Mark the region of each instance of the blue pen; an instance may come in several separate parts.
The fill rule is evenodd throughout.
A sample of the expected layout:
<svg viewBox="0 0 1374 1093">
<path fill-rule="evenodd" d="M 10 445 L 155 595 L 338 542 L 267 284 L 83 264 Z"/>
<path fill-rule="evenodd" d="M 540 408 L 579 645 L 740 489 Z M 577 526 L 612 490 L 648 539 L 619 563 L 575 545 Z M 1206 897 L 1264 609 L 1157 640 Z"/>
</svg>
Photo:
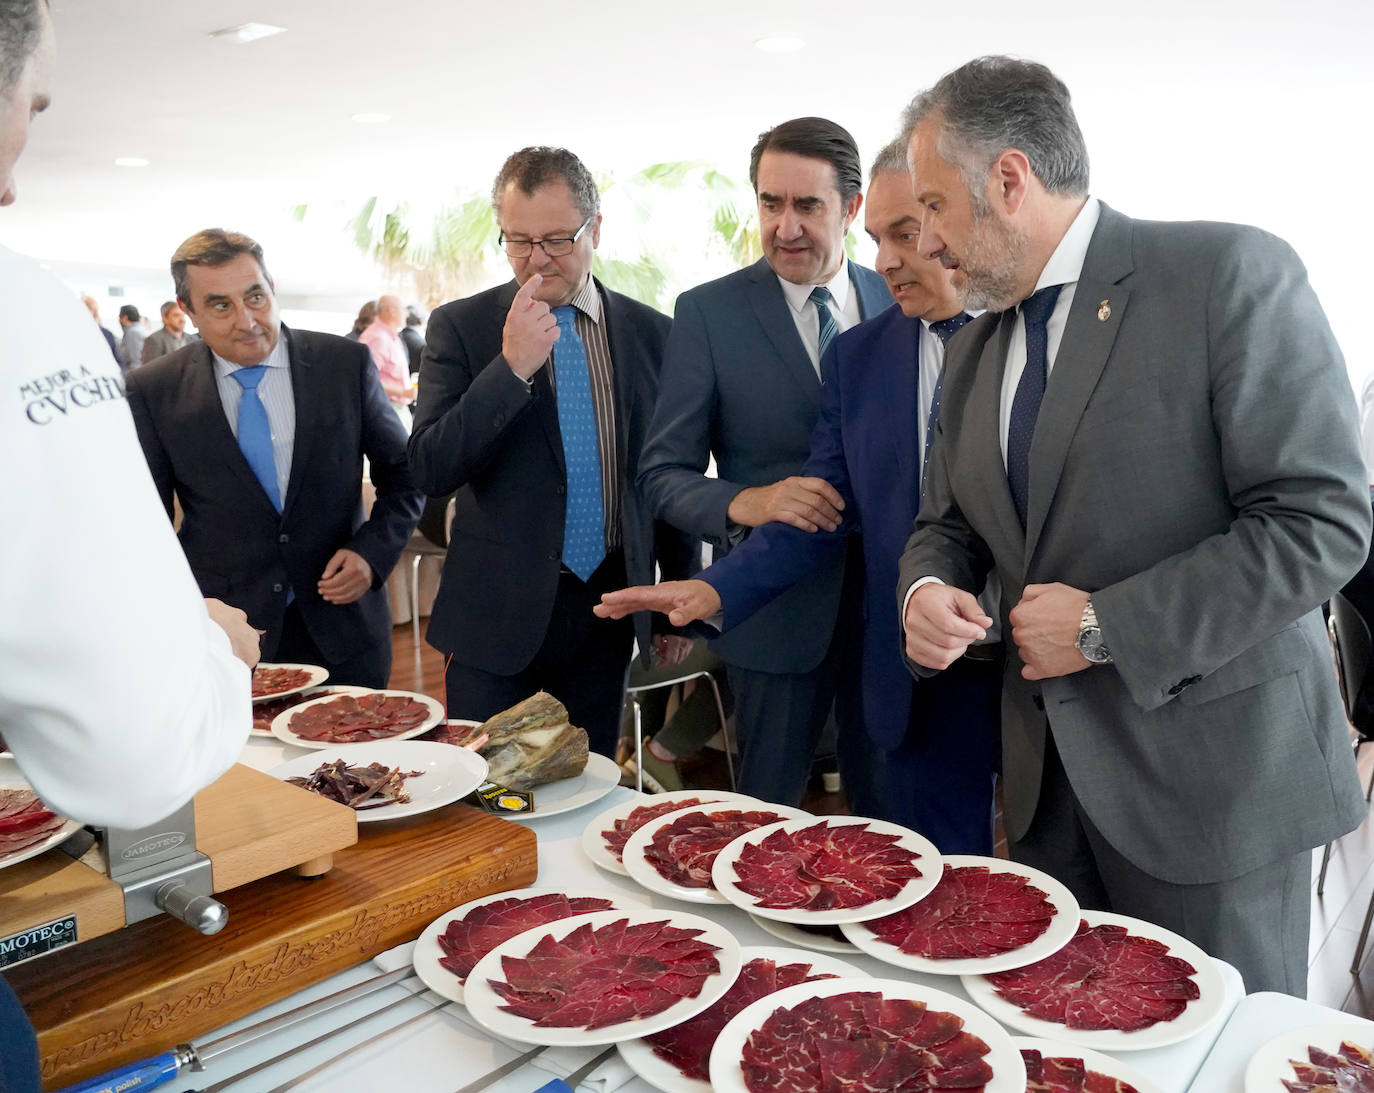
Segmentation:
<svg viewBox="0 0 1374 1093">
<path fill-rule="evenodd" d="M 587 1079 L 599 1066 L 610 1058 L 618 1049 L 613 1045 L 599 1054 L 586 1064 L 570 1074 L 566 1080 L 556 1078 L 535 1090 L 534 1093 L 573 1093 L 579 1083 Z"/>
</svg>

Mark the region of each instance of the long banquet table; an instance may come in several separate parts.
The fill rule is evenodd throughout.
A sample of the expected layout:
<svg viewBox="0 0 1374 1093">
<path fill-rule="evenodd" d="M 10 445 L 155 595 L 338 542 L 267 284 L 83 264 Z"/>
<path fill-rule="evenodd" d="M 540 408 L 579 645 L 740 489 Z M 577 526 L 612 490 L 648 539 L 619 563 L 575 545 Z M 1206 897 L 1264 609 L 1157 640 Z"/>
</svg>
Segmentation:
<svg viewBox="0 0 1374 1093">
<path fill-rule="evenodd" d="M 502 1043 L 471 1023 L 462 1008 L 423 990 L 412 980 L 409 985 L 392 985 L 325 1015 L 220 1057 L 195 1078 L 195 1088 L 202 1090 L 282 1051 L 409 996 L 414 1000 L 231 1087 L 244 1093 L 266 1092 L 433 1004 L 429 1015 L 353 1054 L 325 1072 L 293 1088 L 308 1093 L 337 1089 L 339 1081 L 358 1089 L 404 1088 L 408 1093 L 450 1093 L 514 1057 L 524 1048 Z M 623 892 L 662 910 L 689 910 L 723 925 L 744 945 L 781 945 L 736 907 L 685 904 L 646 892 L 631 880 L 594 867 L 579 845 L 582 830 L 598 814 L 633 795 L 632 790 L 617 788 L 601 801 L 568 813 L 524 821 L 533 825 L 539 838 L 539 887 Z M 1183 1043 L 1123 1054 L 1122 1058 L 1169 1093 L 1186 1093 L 1243 995 L 1242 981 L 1233 966 L 1217 961 L 1226 987 L 1223 1014 L 1206 1029 Z M 308 1000 L 330 993 L 408 961 L 409 945 L 344 972 L 252 1016 L 201 1038 L 202 1042 Z M 841 957 L 877 977 L 915 980 L 967 999 L 957 977 L 928 976 L 896 968 L 858 952 Z M 652 1093 L 655 1087 L 636 1077 L 616 1058 L 579 1089 Z M 551 1077 L 533 1063 L 489 1087 L 501 1093 L 529 1093 Z M 253 741 L 244 761 L 265 770 L 298 751 L 265 739 Z M 600 1049 L 562 1049 L 547 1050 L 539 1061 L 563 1075 Z"/>
</svg>

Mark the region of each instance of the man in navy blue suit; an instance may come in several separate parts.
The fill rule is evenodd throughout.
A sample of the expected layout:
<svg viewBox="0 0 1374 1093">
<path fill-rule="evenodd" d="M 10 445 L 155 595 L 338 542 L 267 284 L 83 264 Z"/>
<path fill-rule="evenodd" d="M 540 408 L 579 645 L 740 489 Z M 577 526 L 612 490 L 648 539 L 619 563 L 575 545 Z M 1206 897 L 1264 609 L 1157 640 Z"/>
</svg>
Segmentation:
<svg viewBox="0 0 1374 1093">
<path fill-rule="evenodd" d="M 718 557 L 769 521 L 781 520 L 810 529 L 836 526 L 840 497 L 826 481 L 799 475 L 821 403 L 820 361 L 833 336 L 880 312 L 890 302 L 880 276 L 845 259 L 844 238 L 862 203 L 862 170 L 856 145 L 848 131 L 826 119 L 801 117 L 762 133 L 751 154 L 750 174 L 758 201 L 763 259 L 745 269 L 687 291 L 679 298 L 665 353 L 661 388 L 640 464 L 640 486 L 655 516 L 713 545 Z M 799 583 L 711 645 L 727 667 L 742 751 L 739 789 L 767 800 L 794 805 L 801 800 L 820 733 L 833 705 L 842 728 L 838 746 L 841 774 L 848 779 L 848 744 L 863 734 L 844 728 L 858 715 L 840 668 L 858 622 L 857 563 L 847 567 L 843 548 Z M 714 457 L 718 478 L 705 474 Z"/>
<path fill-rule="evenodd" d="M 860 781 L 869 798 L 861 801 L 850 785 L 850 802 L 855 811 L 902 823 L 924 833 L 946 853 L 992 853 L 992 793 L 998 753 L 1001 644 L 978 645 L 940 676 L 912 683 L 902 663 L 899 620 L 891 592 L 902 550 L 919 505 L 924 456 L 935 422 L 944 343 L 968 319 L 957 303 L 949 271 L 916 253 L 920 210 L 913 197 L 904 146 L 899 140 L 885 148 L 874 163 L 864 225 L 879 247 L 877 265 L 898 305 L 838 336 L 823 363 L 822 409 L 801 476 L 826 481 L 841 500 L 836 528 L 808 529 L 781 521 L 768 522 L 698 579 L 606 594 L 601 611 L 610 615 L 645 608 L 667 612 L 674 625 L 717 616 L 726 635 L 775 597 L 844 555 L 850 532 L 862 531 L 865 617 L 859 661 L 862 719 L 868 738 Z"/>
</svg>

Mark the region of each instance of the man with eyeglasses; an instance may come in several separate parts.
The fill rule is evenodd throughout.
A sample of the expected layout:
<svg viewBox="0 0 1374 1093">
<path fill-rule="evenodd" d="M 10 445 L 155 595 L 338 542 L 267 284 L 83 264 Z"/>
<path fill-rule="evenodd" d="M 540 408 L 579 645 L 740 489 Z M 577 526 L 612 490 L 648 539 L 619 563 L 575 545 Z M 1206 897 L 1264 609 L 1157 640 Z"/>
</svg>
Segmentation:
<svg viewBox="0 0 1374 1093">
<path fill-rule="evenodd" d="M 483 720 L 542 689 L 566 704 L 572 722 L 587 729 L 592 750 L 614 756 L 632 635 L 643 653 L 650 648 L 649 616 L 603 621 L 591 613 L 602 592 L 633 582 L 652 581 L 656 556 L 667 573 L 691 574 L 693 545 L 685 536 L 656 525 L 633 486 L 670 321 L 664 315 L 602 286 L 590 273 L 601 226 L 598 189 L 583 162 L 565 148 L 529 147 L 512 154 L 494 180 L 492 201 L 514 279 L 504 285 L 436 308 L 428 323 L 410 456 L 413 474 L 431 497 L 456 491 L 456 509 L 441 584 L 431 615 L 427 640 L 447 656 L 445 681 L 448 716 Z"/>
</svg>

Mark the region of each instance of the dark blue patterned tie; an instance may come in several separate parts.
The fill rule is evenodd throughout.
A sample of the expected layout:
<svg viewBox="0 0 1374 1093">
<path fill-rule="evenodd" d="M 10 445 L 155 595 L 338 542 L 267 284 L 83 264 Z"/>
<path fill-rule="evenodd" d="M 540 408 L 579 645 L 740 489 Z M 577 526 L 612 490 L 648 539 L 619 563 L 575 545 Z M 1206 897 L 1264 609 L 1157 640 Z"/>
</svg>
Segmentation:
<svg viewBox="0 0 1374 1093">
<path fill-rule="evenodd" d="M 1023 529 L 1027 523 L 1028 497 L 1029 455 L 1037 418 L 1045 390 L 1047 377 L 1047 322 L 1063 286 L 1053 285 L 1039 290 L 1021 304 L 1020 309 L 1025 325 L 1026 364 L 1014 395 L 1007 438 L 1007 473 L 1013 500 Z"/>
<path fill-rule="evenodd" d="M 939 415 L 941 394 L 944 370 L 942 365 L 938 370 L 927 419 L 927 427 L 922 459 L 923 469 L 928 458 Z M 953 316 L 930 323 L 930 329 L 940 340 L 945 345 L 953 335 L 971 320 L 972 316 L 962 311 Z"/>
<path fill-rule="evenodd" d="M 832 299 L 831 293 L 823 286 L 816 286 L 808 297 L 816 306 L 818 318 L 818 361 L 824 358 L 826 351 L 839 332 L 836 321 L 828 306 Z"/>
<path fill-rule="evenodd" d="M 239 369 L 229 374 L 243 388 L 238 409 L 237 426 L 237 439 L 240 449 L 275 509 L 281 511 L 281 503 L 269 419 L 256 389 L 266 372 L 266 364 Z"/>
<path fill-rule="evenodd" d="M 584 344 L 575 327 L 576 309 L 569 304 L 553 309 L 561 336 L 553 349 L 559 425 L 563 443 L 567 481 L 565 525 L 562 559 L 567 568 L 586 581 L 605 557 L 605 537 L 600 455 L 588 360 Z"/>
</svg>

